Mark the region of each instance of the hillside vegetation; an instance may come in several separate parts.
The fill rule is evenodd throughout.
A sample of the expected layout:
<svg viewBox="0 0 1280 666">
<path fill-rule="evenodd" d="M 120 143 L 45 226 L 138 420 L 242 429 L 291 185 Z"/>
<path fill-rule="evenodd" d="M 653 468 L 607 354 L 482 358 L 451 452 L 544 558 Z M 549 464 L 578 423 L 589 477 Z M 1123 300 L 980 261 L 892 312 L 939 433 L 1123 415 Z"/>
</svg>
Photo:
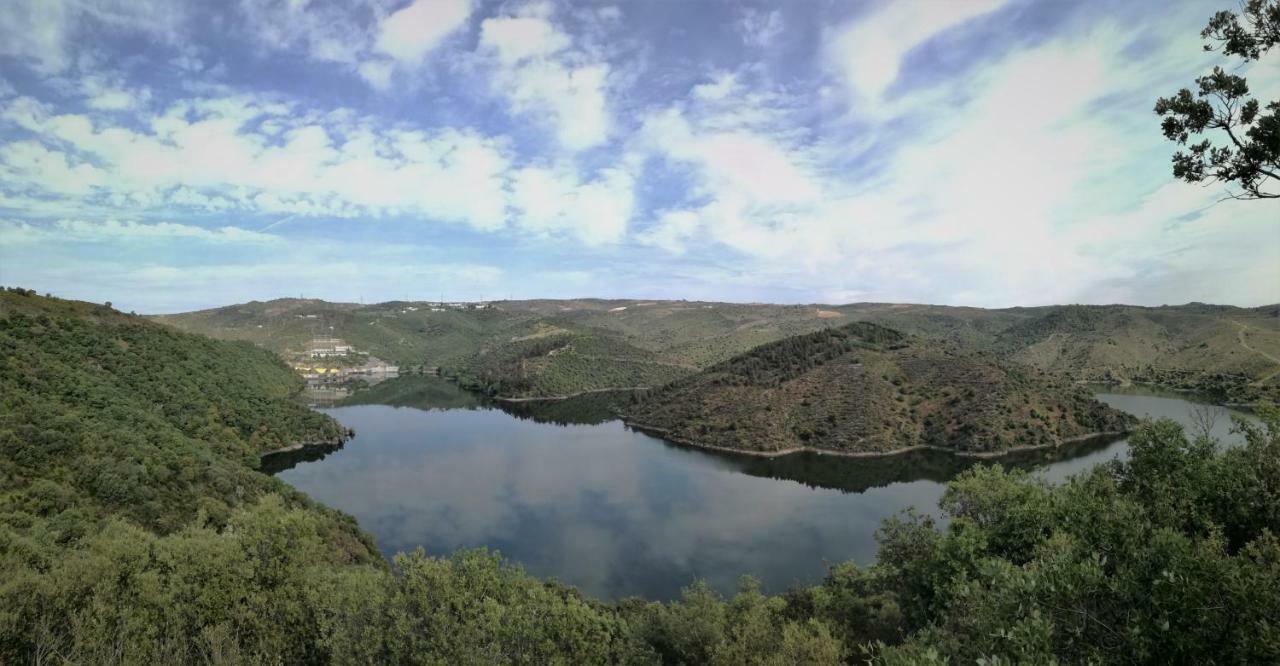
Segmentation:
<svg viewBox="0 0 1280 666">
<path fill-rule="evenodd" d="M 159 321 L 217 338 L 247 340 L 278 352 L 301 351 L 314 336 L 332 334 L 354 343 L 358 349 L 402 366 L 439 366 L 472 387 L 491 394 L 517 397 L 566 395 L 589 390 L 641 386 L 656 387 L 767 343 L 857 321 L 866 321 L 974 351 L 983 351 L 1081 381 L 1146 382 L 1181 390 L 1202 391 L 1226 402 L 1249 403 L 1280 400 L 1280 307 L 1242 308 L 1194 304 L 1153 308 L 1130 306 L 1056 306 L 991 310 L 944 306 L 866 303 L 836 306 L 581 299 L 567 300 L 502 301 L 483 309 L 433 309 L 433 303 L 393 302 L 372 305 L 338 304 L 312 300 L 284 299 L 160 317 Z"/>
<path fill-rule="evenodd" d="M 4 418 L 0 423 L 5 508 L 20 514 L 53 515 L 74 506 L 64 519 L 67 529 L 82 530 L 109 515 L 123 515 L 148 528 L 166 532 L 182 526 L 200 510 L 213 520 L 224 519 L 231 507 L 269 491 L 280 492 L 283 487 L 251 471 L 261 452 L 301 442 L 336 441 L 345 435 L 339 424 L 291 399 L 302 387 L 302 381 L 274 355 L 248 344 L 220 342 L 180 332 L 99 305 L 45 298 L 23 291 L 0 291 L 0 404 Z"/>
<path fill-rule="evenodd" d="M 837 565 L 820 584 L 768 597 L 750 579 L 728 600 L 695 583 L 678 602 L 595 602 L 560 584 L 536 580 L 493 554 L 473 550 L 438 559 L 419 552 L 399 556 L 390 568 L 350 519 L 315 504 L 257 470 L 259 449 L 334 433 L 336 425 L 288 400 L 296 379 L 261 350 L 177 333 L 101 307 L 11 292 L 0 295 L 0 345 L 3 350 L 0 401 L 0 662 L 123 664 L 451 664 L 455 663 L 586 664 L 1087 663 L 1273 663 L 1280 658 L 1280 494 L 1280 412 L 1261 410 L 1262 427 L 1244 423 L 1246 446 L 1223 451 L 1205 439 L 1189 441 L 1172 422 L 1146 423 L 1134 434 L 1130 460 L 1101 466 L 1059 487 L 996 467 L 976 466 L 950 485 L 941 503 L 948 520 L 944 530 L 913 516 L 888 521 L 880 532 L 880 561 L 873 566 Z M 861 353 L 896 341 L 870 328 L 850 343 Z"/>
<path fill-rule="evenodd" d="M 928 339 L 913 337 L 871 323 L 857 322 L 846 326 L 793 337 L 762 346 L 644 395 L 625 410 L 627 422 L 685 443 L 761 453 L 783 453 L 805 448 L 846 453 L 884 453 L 920 446 L 938 447 L 965 453 L 990 454 L 1021 447 L 1052 446 L 1091 435 L 1124 431 L 1130 423 L 1123 414 L 1093 399 L 1089 392 L 1065 378 Z"/>
</svg>

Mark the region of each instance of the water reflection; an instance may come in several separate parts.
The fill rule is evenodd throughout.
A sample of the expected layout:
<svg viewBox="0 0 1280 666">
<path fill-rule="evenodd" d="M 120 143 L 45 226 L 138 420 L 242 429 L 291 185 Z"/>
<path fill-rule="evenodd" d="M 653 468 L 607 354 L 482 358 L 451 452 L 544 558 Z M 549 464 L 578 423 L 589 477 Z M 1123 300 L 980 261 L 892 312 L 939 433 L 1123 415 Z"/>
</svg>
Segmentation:
<svg viewBox="0 0 1280 666">
<path fill-rule="evenodd" d="M 497 402 L 496 407 L 518 418 L 563 426 L 578 425 L 595 425 L 615 420 L 621 407 L 626 404 L 632 394 L 628 390 L 590 393 L 561 400 L 535 400 L 515 402 Z"/>
<path fill-rule="evenodd" d="M 493 404 L 435 378 L 399 378 L 352 396 L 330 412 L 357 433 L 353 441 L 333 452 L 292 452 L 263 462 L 284 479 L 320 501 L 354 515 L 387 554 L 422 546 L 435 555 L 477 545 L 496 548 L 538 576 L 558 578 L 602 599 L 638 595 L 666 600 L 698 576 L 727 593 L 741 574 L 754 574 L 772 591 L 817 580 L 830 564 L 851 559 L 866 564 L 875 557 L 874 533 L 885 518 L 911 506 L 934 515 L 944 482 L 979 461 L 926 450 L 887 458 L 847 458 L 806 454 L 774 459 L 719 454 L 672 445 L 631 430 L 612 418 L 613 409 L 625 396 L 594 394 L 559 403 Z M 1125 452 L 1123 439 L 1020 454 L 999 460 L 1055 479 Z M 1132 413 L 1187 418 L 1193 403 L 1178 398 L 1112 392 L 1099 397 Z"/>
<path fill-rule="evenodd" d="M 1123 448 L 1123 437 L 1104 437 L 1061 448 L 1020 451 L 993 460 L 958 456 L 943 451 L 921 450 L 877 458 L 854 458 L 807 452 L 777 458 L 735 457 L 739 471 L 750 475 L 798 482 L 812 487 L 836 489 L 846 492 L 859 493 L 875 487 L 920 480 L 941 483 L 949 481 L 965 470 L 980 464 L 1000 464 L 1004 466 L 1030 470 L 1043 468 L 1084 456 L 1096 455 L 1105 456 L 1108 452 Z"/>
</svg>

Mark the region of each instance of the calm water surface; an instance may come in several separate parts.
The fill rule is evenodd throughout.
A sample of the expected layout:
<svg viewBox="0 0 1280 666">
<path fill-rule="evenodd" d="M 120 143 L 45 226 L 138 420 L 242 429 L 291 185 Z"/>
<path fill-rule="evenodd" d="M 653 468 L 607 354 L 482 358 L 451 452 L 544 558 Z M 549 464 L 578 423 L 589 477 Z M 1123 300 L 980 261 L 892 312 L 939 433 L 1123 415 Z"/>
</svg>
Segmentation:
<svg viewBox="0 0 1280 666">
<path fill-rule="evenodd" d="M 874 533 L 885 518 L 911 507 L 936 516 L 944 482 L 978 461 L 931 451 L 869 460 L 805 454 L 773 459 L 724 455 L 679 447 L 626 428 L 608 410 L 617 396 L 595 395 L 558 403 L 526 403 L 498 408 L 437 379 L 406 377 L 383 383 L 327 411 L 358 434 L 340 450 L 287 455 L 266 460 L 264 466 L 311 497 L 355 516 L 388 555 L 422 546 L 429 554 L 442 555 L 459 548 L 488 547 L 523 565 L 531 574 L 559 579 L 601 599 L 635 595 L 669 600 L 696 577 L 730 593 L 740 575 L 753 574 L 772 592 L 820 579 L 830 564 L 851 560 L 866 564 L 876 557 Z M 1035 469 L 1055 481 L 1128 451 L 1122 439 L 1000 459 L 1005 464 Z M 1185 396 L 1107 389 L 1097 396 L 1107 403 L 1140 416 L 1169 417 L 1190 425 L 1197 403 Z M 1231 442 L 1229 411 L 1214 406 L 1216 435 Z"/>
</svg>

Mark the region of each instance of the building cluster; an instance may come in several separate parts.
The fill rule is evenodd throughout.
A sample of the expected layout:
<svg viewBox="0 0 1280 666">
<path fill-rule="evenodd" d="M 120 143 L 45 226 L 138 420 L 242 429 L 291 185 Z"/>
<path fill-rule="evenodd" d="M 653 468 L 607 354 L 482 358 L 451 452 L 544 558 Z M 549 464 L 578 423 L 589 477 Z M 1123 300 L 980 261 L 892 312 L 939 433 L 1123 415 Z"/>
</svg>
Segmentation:
<svg viewBox="0 0 1280 666">
<path fill-rule="evenodd" d="M 354 346 L 339 338 L 327 337 L 318 337 L 313 339 L 306 352 L 299 356 L 303 359 L 292 364 L 294 369 L 305 378 L 330 381 L 360 376 L 382 376 L 398 374 L 399 367 L 370 356 L 362 364 L 353 365 L 351 361 L 336 363 L 336 359 L 345 359 L 357 353 Z"/>
<path fill-rule="evenodd" d="M 492 303 L 483 301 L 475 302 L 442 302 L 444 301 L 429 305 L 429 310 L 433 312 L 439 312 L 449 310 L 477 310 L 494 309 Z"/>
<path fill-rule="evenodd" d="M 326 364 L 302 363 L 294 363 L 292 367 L 306 379 L 331 379 L 338 380 L 351 377 L 393 375 L 398 374 L 400 367 L 375 358 L 370 358 L 363 365 L 349 366 L 335 366 Z"/>
<path fill-rule="evenodd" d="M 346 357 L 354 352 L 354 347 L 346 343 L 342 340 L 337 338 L 314 338 L 308 352 L 309 358 L 316 359 L 334 357 Z"/>
</svg>

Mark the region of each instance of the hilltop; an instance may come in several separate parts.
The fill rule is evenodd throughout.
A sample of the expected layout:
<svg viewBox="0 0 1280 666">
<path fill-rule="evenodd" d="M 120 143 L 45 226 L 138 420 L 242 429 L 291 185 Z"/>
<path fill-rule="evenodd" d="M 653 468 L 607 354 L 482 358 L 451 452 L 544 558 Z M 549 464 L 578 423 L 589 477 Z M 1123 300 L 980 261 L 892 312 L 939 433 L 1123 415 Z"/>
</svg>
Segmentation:
<svg viewBox="0 0 1280 666">
<path fill-rule="evenodd" d="M 981 351 L 1083 381 L 1152 383 L 1175 389 L 1208 392 L 1229 403 L 1280 399 L 1280 307 L 1244 308 L 1198 304 L 1159 307 L 1073 305 L 999 309 L 904 304 L 790 305 L 603 299 L 501 301 L 482 305 L 398 301 L 367 305 L 300 299 L 279 299 L 154 318 L 182 329 L 224 339 L 246 340 L 283 354 L 301 352 L 315 336 L 338 336 L 363 352 L 405 367 L 438 367 L 467 387 L 503 397 L 560 396 L 608 388 L 661 386 L 766 343 L 858 321 L 872 322 L 911 334 Z"/>
<path fill-rule="evenodd" d="M 715 365 L 698 374 L 650 392 L 625 409 L 627 423 L 689 444 L 766 454 L 777 454 L 809 449 L 854 454 L 888 453 L 924 446 L 971 454 L 993 454 L 1021 448 L 1054 446 L 1103 433 L 1121 432 L 1130 426 L 1129 418 L 1093 399 L 1087 391 L 1065 377 L 923 337 L 911 336 L 871 323 L 857 322 L 845 326 L 798 336 L 767 344 Z"/>
</svg>

